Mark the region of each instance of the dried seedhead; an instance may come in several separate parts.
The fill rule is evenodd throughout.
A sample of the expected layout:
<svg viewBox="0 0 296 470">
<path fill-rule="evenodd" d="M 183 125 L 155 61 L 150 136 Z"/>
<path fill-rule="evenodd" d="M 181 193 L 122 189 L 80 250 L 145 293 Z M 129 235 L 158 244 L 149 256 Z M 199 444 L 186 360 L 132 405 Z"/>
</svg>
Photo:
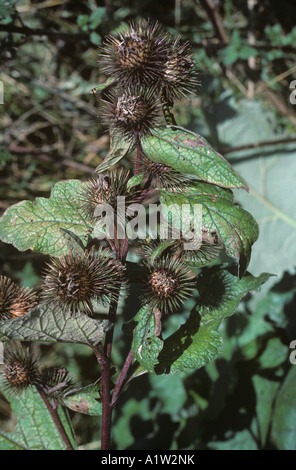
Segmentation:
<svg viewBox="0 0 296 470">
<path fill-rule="evenodd" d="M 70 253 L 59 258 L 53 258 L 47 267 L 45 274 L 43 286 L 43 298 L 45 302 L 64 311 L 68 311 L 73 314 L 81 312 L 89 316 L 94 314 L 93 302 L 104 303 L 117 297 L 124 279 L 124 266 L 118 261 L 113 258 L 108 250 L 101 247 L 97 250 L 93 249 L 82 254 L 74 253 Z"/>
<path fill-rule="evenodd" d="M 31 387 L 40 383 L 40 372 L 36 361 L 32 356 L 28 348 L 25 348 L 20 342 L 13 342 L 5 345 L 4 354 L 3 386 L 3 389 L 8 395 L 17 396 L 21 395 L 24 391 Z"/>
<path fill-rule="evenodd" d="M 163 313 L 173 313 L 180 309 L 186 300 L 193 295 L 195 287 L 195 275 L 191 272 L 186 264 L 180 260 L 169 257 L 162 258 L 158 258 L 155 262 L 151 263 L 150 261 L 145 262 L 145 266 L 147 270 L 145 285 L 145 292 L 142 298 L 143 302 L 150 305 L 153 308 L 157 308 Z"/>
<path fill-rule="evenodd" d="M 19 286 L 13 281 L 5 276 L 0 276 L 0 320 L 18 318 L 26 314 L 36 305 L 37 301 L 36 295 L 31 289 L 23 288 Z"/>
</svg>

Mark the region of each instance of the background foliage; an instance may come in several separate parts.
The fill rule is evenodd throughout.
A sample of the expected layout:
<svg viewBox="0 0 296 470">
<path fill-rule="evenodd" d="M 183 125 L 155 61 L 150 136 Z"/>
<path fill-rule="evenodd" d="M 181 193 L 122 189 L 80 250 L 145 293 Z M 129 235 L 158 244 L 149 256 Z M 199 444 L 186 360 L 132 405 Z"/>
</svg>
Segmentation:
<svg viewBox="0 0 296 470">
<path fill-rule="evenodd" d="M 177 123 L 205 137 L 217 151 L 223 154 L 249 185 L 251 193 L 237 192 L 238 201 L 259 222 L 260 236 L 253 249 L 249 271 L 256 276 L 263 272 L 274 273 L 259 293 L 244 299 L 237 314 L 227 319 L 223 325 L 224 348 L 219 359 L 199 371 L 169 376 L 145 375 L 138 378 L 122 396 L 115 415 L 112 447 L 119 449 L 295 449 L 295 404 L 296 368 L 289 360 L 291 352 L 290 342 L 296 338 L 295 319 L 296 276 L 295 271 L 296 240 L 295 193 L 296 162 L 295 107 L 290 101 L 290 83 L 296 76 L 295 53 L 296 28 L 294 24 L 296 6 L 294 1 L 178 0 L 168 2 L 146 1 L 71 1 L 49 0 L 44 2 L 28 1 L 0 2 L 0 22 L 1 80 L 4 86 L 4 102 L 1 106 L 0 161 L 1 169 L 0 202 L 1 214 L 11 205 L 24 199 L 31 200 L 38 196 L 48 197 L 55 182 L 69 178 L 86 180 L 107 154 L 110 140 L 100 121 L 95 95 L 90 95 L 90 89 L 103 80 L 97 66 L 97 48 L 103 37 L 124 22 L 141 17 L 157 19 L 173 34 L 179 33 L 192 43 L 200 75 L 201 88 L 190 102 L 185 99 L 175 107 Z M 84 345 L 37 343 L 37 351 L 47 364 L 65 366 L 82 381 L 88 383 L 96 377 L 97 365 Z M 29 251 L 19 252 L 10 245 L 0 244 L 1 272 L 17 280 L 24 286 L 37 287 L 46 257 Z M 73 412 L 70 416 L 81 448 L 98 449 L 100 432 L 96 418 Z M 114 364 L 120 364 L 123 353 L 127 353 L 120 325 L 129 320 L 129 304 L 121 307 L 114 352 Z M 13 412 L 5 397 L 0 397 L 1 432 L 14 432 Z M 124 158 L 120 163 L 128 169 L 132 163 Z M 176 318 L 170 319 L 172 330 Z M 188 302 L 188 313 L 193 306 Z"/>
</svg>

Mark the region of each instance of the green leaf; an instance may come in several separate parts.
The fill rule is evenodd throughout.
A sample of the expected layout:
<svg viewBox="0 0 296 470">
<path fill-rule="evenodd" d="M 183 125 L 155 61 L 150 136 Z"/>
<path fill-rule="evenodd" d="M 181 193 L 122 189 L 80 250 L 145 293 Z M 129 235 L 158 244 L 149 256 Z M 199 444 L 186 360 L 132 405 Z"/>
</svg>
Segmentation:
<svg viewBox="0 0 296 470">
<path fill-rule="evenodd" d="M 78 15 L 77 20 L 78 27 L 79 25 L 83 31 L 87 31 L 88 27 L 87 28 L 89 17 L 90 16 L 86 15 L 80 14 L 82 15 Z"/>
<path fill-rule="evenodd" d="M 68 253 L 68 248 L 67 243 L 60 229 L 68 230 L 81 239 L 86 243 L 90 227 L 81 212 L 77 199 L 77 195 L 81 189 L 82 183 L 77 180 L 61 181 L 53 187 L 50 198 L 36 198 L 35 202 L 29 201 L 23 201 L 16 204 L 7 209 L 0 220 L 0 239 L 6 243 L 13 244 L 18 250 L 23 251 L 30 249 L 36 252 L 58 256 Z"/>
<path fill-rule="evenodd" d="M 265 294 L 263 298 L 258 301 L 255 312 L 263 318 L 269 318 L 271 324 L 275 325 L 280 328 L 288 331 L 296 327 L 296 319 L 294 315 L 286 315 L 284 314 L 289 304 L 293 304 L 296 293 L 296 286 L 291 287 L 288 283 L 287 292 L 283 291 L 277 290 L 277 285 L 273 286 L 275 287 L 274 291 L 272 290 Z"/>
<path fill-rule="evenodd" d="M 117 163 L 127 154 L 131 147 L 131 141 L 123 137 L 120 133 L 116 133 L 113 129 L 110 133 L 111 135 L 111 147 L 109 152 L 106 157 L 100 165 L 96 168 L 96 172 L 99 173 L 104 172 Z"/>
<path fill-rule="evenodd" d="M 102 22 L 103 21 L 106 14 L 106 8 L 104 7 L 99 7 L 94 10 L 90 16 L 90 28 L 92 29 L 96 29 Z"/>
<path fill-rule="evenodd" d="M 247 293 L 259 291 L 263 283 L 267 281 L 270 275 L 265 272 L 256 278 L 249 274 L 240 279 L 225 266 L 217 266 L 209 268 L 205 268 L 202 274 L 198 277 L 197 286 L 200 296 L 198 302 L 192 311 L 187 321 L 175 332 L 163 341 L 156 334 L 156 320 L 151 310 L 147 305 L 141 308 L 134 319 L 137 323 L 132 344 L 132 351 L 140 365 L 135 374 L 147 371 L 159 374 L 173 374 L 201 368 L 218 357 L 222 353 L 223 343 L 223 338 L 219 329 L 223 319 L 233 314 L 236 310 L 241 300 Z"/>
<path fill-rule="evenodd" d="M 101 36 L 97 33 L 94 31 L 93 30 L 90 34 L 90 39 L 93 44 L 97 46 L 101 44 L 102 40 Z"/>
<path fill-rule="evenodd" d="M 229 451 L 231 450 L 254 451 L 259 449 L 252 433 L 249 429 L 245 429 L 235 433 L 231 433 L 231 437 L 225 439 L 221 441 L 213 441 L 208 444 L 208 450 L 218 450 L 225 451 L 223 450 Z"/>
<path fill-rule="evenodd" d="M 239 49 L 232 44 L 230 44 L 230 45 L 222 49 L 219 54 L 222 58 L 224 65 L 227 66 L 231 65 L 237 61 L 239 57 Z"/>
<path fill-rule="evenodd" d="M 135 357 L 141 365 L 143 369 L 152 372 L 154 371 L 154 367 L 158 361 L 157 360 L 158 355 L 162 348 L 163 342 L 155 333 L 156 324 L 155 317 L 151 309 L 148 305 L 144 305 L 139 311 L 133 319 L 138 323 L 134 330 L 134 334 L 132 344 L 132 350 Z"/>
<path fill-rule="evenodd" d="M 252 56 L 256 57 L 258 53 L 256 49 L 250 46 L 246 45 L 245 45 L 240 49 L 239 54 L 239 58 L 246 60 L 250 58 Z"/>
<path fill-rule="evenodd" d="M 92 384 L 70 395 L 63 399 L 63 404 L 70 409 L 74 411 L 92 416 L 100 416 L 102 413 L 102 405 L 101 396 L 98 389 L 98 385 Z"/>
<path fill-rule="evenodd" d="M 254 277 L 249 274 L 240 279 L 223 266 L 216 266 L 211 268 L 205 268 L 202 274 L 198 277 L 197 288 L 200 294 L 199 300 L 195 307 L 192 311 L 188 320 L 174 333 L 165 340 L 163 347 L 158 357 L 158 363 L 155 369 L 157 373 L 168 373 L 172 374 L 181 372 L 192 369 L 197 369 L 216 359 L 222 351 L 223 340 L 219 330 L 220 325 L 223 319 L 233 314 L 242 299 L 247 293 L 258 291 L 263 283 L 269 278 L 269 274 L 264 273 L 258 277 Z"/>
<path fill-rule="evenodd" d="M 148 378 L 152 386 L 150 397 L 158 400 L 161 404 L 161 413 L 163 414 L 168 413 L 173 419 L 179 420 L 182 413 L 186 407 L 186 403 L 188 403 L 188 392 L 186 384 L 181 374 L 177 374 L 173 375 L 164 375 L 160 376 L 152 375 Z M 154 407 L 154 409 L 157 413 L 157 407 Z"/>
<path fill-rule="evenodd" d="M 272 339 L 268 340 L 266 339 L 278 333 L 279 329 L 287 329 L 285 334 L 289 334 L 289 328 L 294 328 L 294 325 L 288 324 L 288 320 L 284 312 L 290 301 L 292 302 L 294 293 L 291 296 L 284 292 L 271 292 L 267 294 L 262 298 L 262 293 L 270 281 L 270 277 L 264 284 L 260 292 L 246 304 L 249 312 L 253 306 L 252 314 L 245 317 L 242 316 L 230 319 L 230 328 L 226 323 L 224 331 L 227 341 L 225 342 L 224 357 L 229 361 L 238 349 L 242 358 L 247 361 L 254 359 L 261 370 L 270 367 L 277 367 L 280 363 L 284 361 L 283 354 L 287 356 L 286 346 L 281 345 L 282 352 L 277 342 Z M 232 335 L 234 330 L 240 332 L 239 335 Z M 276 338 L 280 342 L 281 338 Z"/>
<path fill-rule="evenodd" d="M 256 401 L 256 415 L 257 421 L 260 431 L 260 436 L 261 446 L 264 446 L 268 437 L 269 428 L 272 421 L 273 407 L 275 397 L 279 387 L 279 382 L 271 380 L 269 378 L 263 377 L 259 375 L 253 375 L 252 380 L 256 393 L 257 400 Z"/>
<path fill-rule="evenodd" d="M 36 389 L 27 390 L 22 399 L 9 397 L 10 404 L 16 420 L 16 424 L 14 430 L 10 432 L 4 432 L 0 430 L 0 450 L 65 450 L 66 447 L 56 427 L 50 414 Z M 76 444 L 73 434 L 73 431 L 68 416 L 63 409 L 59 407 L 59 416 L 70 439 L 75 450 Z"/>
<path fill-rule="evenodd" d="M 68 312 L 64 313 L 56 309 L 51 309 L 47 306 L 43 305 L 33 309 L 26 315 L 16 319 L 0 321 L 0 341 L 12 340 L 29 341 L 62 342 L 90 345 L 99 343 L 102 339 L 105 333 L 111 326 L 110 322 L 106 320 L 96 320 L 88 317 L 82 314 L 72 315 Z"/>
<path fill-rule="evenodd" d="M 90 94 L 94 94 L 102 92 L 104 90 L 105 90 L 114 84 L 115 84 L 116 80 L 113 78 L 108 78 L 105 82 L 95 87 L 90 90 Z"/>
<path fill-rule="evenodd" d="M 139 185 L 144 179 L 145 177 L 145 173 L 138 173 L 134 175 L 134 176 L 130 178 L 128 182 L 127 187 L 129 190 L 135 186 Z"/>
<path fill-rule="evenodd" d="M 226 317 L 230 316 L 235 311 L 243 297 L 248 293 L 253 293 L 259 291 L 262 285 L 270 278 L 271 274 L 267 273 L 263 273 L 256 278 L 247 272 L 241 280 L 234 274 L 231 267 L 221 265 L 203 269 L 197 280 L 197 289 L 200 295 L 200 298 L 195 308 L 202 317 L 204 321 L 211 320 L 215 317 L 221 320 Z"/>
<path fill-rule="evenodd" d="M 17 12 L 15 5 L 11 2 L 5 1 L 1 1 L 1 3 L 0 8 L 1 6 L 0 17 L 2 19 L 6 17 L 6 16 L 16 14 Z"/>
<path fill-rule="evenodd" d="M 244 209 L 250 212 L 258 222 L 260 235 L 252 250 L 252 256 L 249 268 L 255 275 L 263 271 L 271 272 L 281 277 L 284 272 L 294 272 L 296 255 L 296 221 L 295 202 L 296 196 L 295 173 L 296 150 L 295 143 L 286 141 L 290 137 L 286 130 L 279 134 L 278 122 L 270 111 L 259 101 L 243 100 L 238 103 L 232 95 L 215 107 L 213 112 L 217 117 L 224 113 L 225 105 L 229 110 L 230 119 L 217 121 L 213 125 L 220 141 L 227 142 L 228 147 L 234 147 L 238 149 L 229 153 L 232 165 L 250 184 L 250 192 L 237 191 L 235 195 L 236 199 Z M 270 279 L 267 287 L 271 287 L 276 281 L 275 277 Z M 274 139 L 281 140 L 280 144 L 273 143 Z M 260 147 L 261 142 L 269 143 Z M 244 146 L 251 146 L 251 148 L 244 148 Z"/>
<path fill-rule="evenodd" d="M 207 141 L 199 135 L 177 127 L 172 128 L 168 128 L 157 131 L 151 136 L 143 138 L 141 142 L 143 150 L 148 158 L 156 162 L 168 165 L 180 172 L 193 175 L 206 182 L 215 184 L 222 187 L 229 188 L 242 188 L 247 189 L 246 182 L 234 171 L 230 165 L 219 153 L 215 151 Z"/>
<path fill-rule="evenodd" d="M 221 336 L 217 331 L 220 324 L 219 320 L 213 320 L 207 324 L 201 324 L 199 315 L 195 312 L 190 315 L 186 323 L 180 327 L 178 331 L 165 340 L 163 349 L 158 358 L 159 363 L 156 368 L 156 373 L 167 373 L 171 374 L 183 372 L 189 370 L 199 369 L 217 358 L 222 351 L 223 341 Z"/>
<path fill-rule="evenodd" d="M 220 241 L 224 244 L 227 254 L 238 259 L 240 276 L 244 273 L 250 261 L 252 246 L 258 237 L 258 227 L 257 223 L 251 214 L 243 209 L 234 202 L 232 192 L 224 189 L 203 183 L 197 183 L 188 188 L 185 193 L 160 191 L 160 201 L 163 206 L 162 211 L 164 217 L 171 213 L 174 224 L 182 218 L 183 208 L 191 207 L 191 212 L 194 213 L 194 205 L 202 205 L 202 229 L 210 234 L 215 233 Z"/>
<path fill-rule="evenodd" d="M 283 383 L 277 395 L 274 406 L 271 434 L 272 441 L 276 448 L 280 450 L 296 450 L 296 432 L 295 423 L 296 417 L 295 398 L 296 376 L 296 370 L 295 366 L 292 366 Z"/>
</svg>

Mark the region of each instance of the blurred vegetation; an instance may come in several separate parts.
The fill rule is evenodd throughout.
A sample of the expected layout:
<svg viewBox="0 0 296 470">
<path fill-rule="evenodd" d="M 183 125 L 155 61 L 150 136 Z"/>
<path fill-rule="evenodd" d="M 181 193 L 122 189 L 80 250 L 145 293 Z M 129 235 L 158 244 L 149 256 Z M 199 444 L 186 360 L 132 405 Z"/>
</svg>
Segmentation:
<svg viewBox="0 0 296 470">
<path fill-rule="evenodd" d="M 250 194 L 237 194 L 239 202 L 254 215 L 260 226 L 260 238 L 255 245 L 249 270 L 255 275 L 265 271 L 275 274 L 258 295 L 245 299 L 238 313 L 226 321 L 224 328 L 225 343 L 223 355 L 215 363 L 193 373 L 176 376 L 141 376 L 124 392 L 116 411 L 113 431 L 114 449 L 280 449 L 291 450 L 296 448 L 296 405 L 295 401 L 296 369 L 289 359 L 291 353 L 290 342 L 295 339 L 296 249 L 295 179 L 296 175 L 296 105 L 290 102 L 291 82 L 296 79 L 296 29 L 295 25 L 296 5 L 293 0 L 282 2 L 275 0 L 172 0 L 165 2 L 149 0 L 62 1 L 58 0 L 30 1 L 0 1 L 0 76 L 4 89 L 4 102 L 1 106 L 0 161 L 0 213 L 19 200 L 48 196 L 53 185 L 61 179 L 78 178 L 85 180 L 106 156 L 110 138 L 101 124 L 96 95 L 90 95 L 90 90 L 103 80 L 97 65 L 97 47 L 102 43 L 103 37 L 123 23 L 141 17 L 157 19 L 173 34 L 180 34 L 191 42 L 200 74 L 201 87 L 191 101 L 185 99 L 176 105 L 175 112 L 178 124 L 201 134 L 228 159 L 250 186 Z M 35 347 L 48 364 L 65 366 L 84 383 L 96 379 L 97 365 L 86 347 L 61 345 L 47 346 L 41 344 Z M 1 271 L 26 286 L 37 287 L 45 257 L 30 252 L 20 253 L 10 246 L 0 244 Z M 82 448 L 98 449 L 100 432 L 96 418 L 72 412 L 73 424 Z M 121 308 L 113 359 L 119 366 L 127 349 L 120 325 L 129 318 L 129 305 Z M 9 405 L 1 398 L 0 415 L 3 429 L 11 429 L 13 422 Z M 132 162 L 123 160 L 122 164 L 129 168 Z"/>
</svg>

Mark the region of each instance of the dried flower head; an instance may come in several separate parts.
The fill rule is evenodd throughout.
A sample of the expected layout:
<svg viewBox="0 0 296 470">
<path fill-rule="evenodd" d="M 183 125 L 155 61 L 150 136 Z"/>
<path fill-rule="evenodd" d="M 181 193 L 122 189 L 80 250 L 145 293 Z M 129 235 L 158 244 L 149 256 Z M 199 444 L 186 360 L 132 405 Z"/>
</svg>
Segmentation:
<svg viewBox="0 0 296 470">
<path fill-rule="evenodd" d="M 120 89 L 109 93 L 106 98 L 102 112 L 102 116 L 105 122 L 112 127 L 126 139 L 136 142 L 144 136 L 151 134 L 152 129 L 157 125 L 159 117 L 159 105 L 151 91 L 142 90 L 138 87 Z"/>
<path fill-rule="evenodd" d="M 119 203 L 122 202 L 122 197 L 126 198 L 124 202 L 129 204 L 137 201 L 137 192 L 133 189 L 129 190 L 128 186 L 128 182 L 131 177 L 131 174 L 129 170 L 121 169 L 113 170 L 115 171 L 99 174 L 92 178 L 84 184 L 78 199 L 83 212 L 86 216 L 92 219 L 96 220 L 96 210 L 99 206 L 103 206 L 107 205 L 111 206 L 115 213 L 116 213 Z"/>
<path fill-rule="evenodd" d="M 186 300 L 192 295 L 195 288 L 195 275 L 190 271 L 185 263 L 177 259 L 169 257 L 164 257 L 162 258 L 158 258 L 154 263 L 146 262 L 147 273 L 146 282 L 145 280 L 146 288 L 145 293 L 142 298 L 143 302 L 150 305 L 153 308 L 157 308 L 163 313 L 172 313 L 180 309 Z"/>
<path fill-rule="evenodd" d="M 211 243 L 205 240 L 196 242 L 196 248 L 194 242 L 189 242 L 182 239 L 176 239 L 171 248 L 174 250 L 175 256 L 178 256 L 189 264 L 198 267 L 202 267 L 207 265 L 213 262 L 220 256 L 223 249 L 223 245 L 217 242 Z M 191 246 L 189 249 L 188 245 Z"/>
<path fill-rule="evenodd" d="M 180 36 L 174 37 L 167 33 L 157 22 L 141 20 L 137 23 L 132 23 L 116 36 L 107 36 L 99 55 L 99 62 L 102 72 L 118 81 L 122 87 L 140 86 L 148 88 L 158 95 L 163 91 L 166 99 L 170 102 L 184 94 L 194 92 L 199 84 L 197 78 L 195 63 L 189 41 L 182 41 Z"/>
<path fill-rule="evenodd" d="M 118 80 L 123 87 L 141 84 L 150 87 L 155 87 L 159 81 L 163 71 L 163 65 L 166 60 L 171 45 L 171 41 L 164 29 L 156 22 L 149 20 L 141 20 L 137 23 L 130 23 L 128 27 L 114 36 L 110 35 L 107 37 L 100 51 L 98 61 L 102 72 Z"/>
<path fill-rule="evenodd" d="M 182 42 L 181 37 L 179 36 L 173 40 L 170 52 L 164 66 L 164 72 L 162 78 L 162 86 L 166 97 L 169 101 L 179 97 L 188 93 L 194 93 L 199 84 L 196 71 L 195 63 L 192 57 L 191 45 L 188 41 Z"/>
<path fill-rule="evenodd" d="M 74 381 L 69 372 L 66 368 L 62 367 L 47 367 L 41 370 L 41 376 L 40 380 L 42 389 L 47 396 L 57 401 L 62 401 L 65 396 L 73 392 L 77 388 L 77 384 L 75 380 Z"/>
<path fill-rule="evenodd" d="M 118 261 L 111 257 L 110 253 L 107 249 L 100 247 L 97 251 L 93 249 L 84 253 L 70 253 L 59 258 L 53 258 L 47 267 L 44 280 L 43 291 L 43 297 L 44 301 L 67 312 L 74 313 L 81 312 L 92 317 L 94 313 L 94 302 L 104 303 L 112 299 L 116 298 L 119 293 L 124 277 L 124 266 Z"/>
<path fill-rule="evenodd" d="M 224 247 L 215 236 L 209 237 L 205 234 L 202 235 L 201 240 L 198 238 L 189 240 L 179 235 L 174 238 L 166 239 L 157 238 L 155 239 L 143 239 L 139 244 L 139 253 L 146 259 L 153 258 L 160 256 L 164 257 L 168 256 L 179 259 L 187 264 L 188 266 L 201 267 L 208 265 L 217 259 L 221 254 Z"/>
<path fill-rule="evenodd" d="M 5 344 L 4 358 L 3 385 L 4 391 L 12 395 L 19 395 L 33 385 L 38 385 L 40 381 L 40 375 L 38 366 L 36 361 L 32 356 L 28 349 L 23 347 L 20 343 Z"/>
<path fill-rule="evenodd" d="M 32 290 L 18 286 L 15 282 L 4 276 L 0 276 L 0 320 L 7 319 L 11 319 L 20 317 L 28 313 L 36 304 L 36 295 Z"/>
<path fill-rule="evenodd" d="M 179 172 L 171 167 L 162 163 L 155 162 L 149 159 L 142 153 L 139 164 L 139 172 L 144 173 L 147 184 L 157 188 L 161 188 L 172 189 L 180 187 L 180 184 L 184 184 L 189 182 L 192 178 L 190 176 Z"/>
</svg>

